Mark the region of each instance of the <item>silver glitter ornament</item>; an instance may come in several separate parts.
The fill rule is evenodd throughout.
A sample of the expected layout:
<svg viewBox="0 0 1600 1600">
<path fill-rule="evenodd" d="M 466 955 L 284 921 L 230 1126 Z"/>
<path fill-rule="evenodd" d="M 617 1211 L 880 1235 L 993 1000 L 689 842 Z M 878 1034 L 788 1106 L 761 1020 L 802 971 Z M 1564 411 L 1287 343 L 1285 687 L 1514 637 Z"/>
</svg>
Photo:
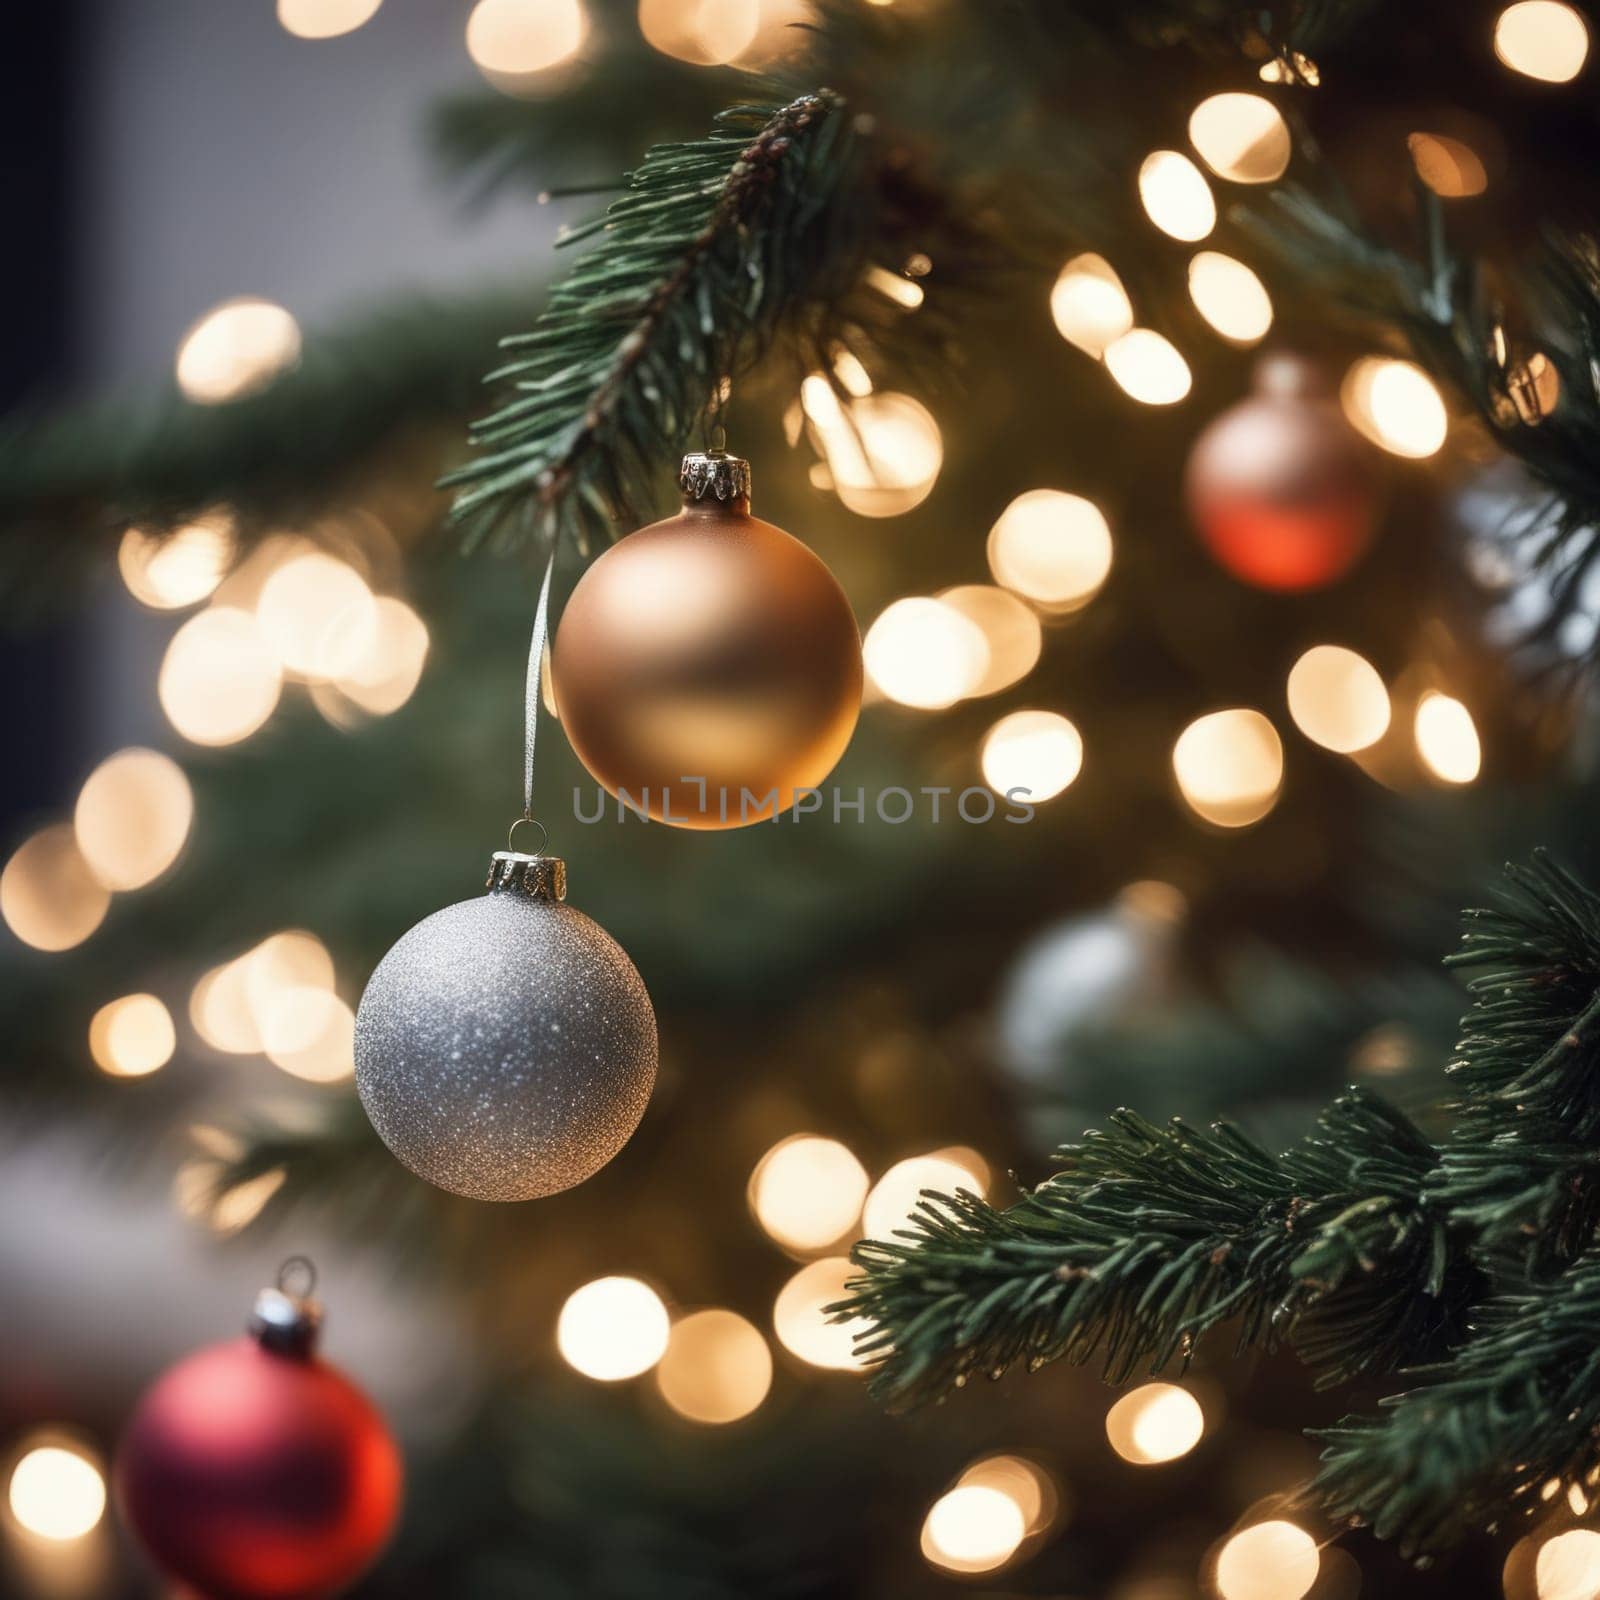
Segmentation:
<svg viewBox="0 0 1600 1600">
<path fill-rule="evenodd" d="M 657 1032 L 649 995 L 628 956 L 604 930 L 564 901 L 566 867 L 557 858 L 506 851 L 493 855 L 486 896 L 449 906 L 422 921 L 399 940 L 376 968 L 359 1005 L 355 1037 L 356 1084 L 364 1109 L 387 1146 L 413 1172 L 443 1189 L 474 1199 L 515 1202 L 559 1192 L 583 1181 L 614 1157 L 635 1130 L 648 1101 L 657 1068 Z"/>
</svg>

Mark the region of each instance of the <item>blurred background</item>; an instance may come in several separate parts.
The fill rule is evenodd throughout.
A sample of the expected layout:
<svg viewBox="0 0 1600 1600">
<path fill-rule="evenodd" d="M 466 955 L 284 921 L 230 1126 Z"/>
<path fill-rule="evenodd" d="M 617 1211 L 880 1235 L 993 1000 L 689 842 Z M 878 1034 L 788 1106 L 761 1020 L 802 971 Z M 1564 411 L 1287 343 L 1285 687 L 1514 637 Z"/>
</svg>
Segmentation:
<svg viewBox="0 0 1600 1600">
<path fill-rule="evenodd" d="M 435 479 L 457 460 L 499 337 L 528 326 L 559 267 L 555 232 L 598 204 L 541 192 L 611 178 L 656 138 L 690 136 L 803 44 L 804 0 L 167 0 L 60 0 L 16 9 L 3 155 L 13 239 L 0 264 L 12 311 L 0 396 L 18 428 L 60 414 L 0 476 L 6 544 L 0 906 L 0 1559 L 7 1594 L 63 1598 L 166 1593 L 118 1526 L 104 1486 L 119 1429 L 141 1390 L 188 1350 L 233 1335 L 287 1254 L 317 1261 L 330 1357 L 375 1398 L 404 1444 L 411 1486 L 400 1534 L 361 1595 L 890 1596 L 956 1592 L 1145 1600 L 1548 1595 L 1489 1541 L 1428 1572 L 1287 1512 L 1275 1548 L 1245 1536 L 1308 1475 L 1316 1450 L 1287 1420 L 1334 1421 L 1353 1401 L 1315 1396 L 1287 1357 L 1230 1363 L 1226 1343 L 1120 1396 L 1064 1366 L 896 1419 L 868 1398 L 846 1328 L 827 1323 L 856 1239 L 900 1227 L 923 1189 L 969 1188 L 1002 1205 L 1110 1108 L 1240 1121 L 1271 1144 L 1295 1138 L 1344 1082 L 1371 1082 L 1429 1123 L 1462 999 L 1437 964 L 1500 857 L 1544 842 L 1585 870 L 1592 758 L 1577 664 L 1594 645 L 1594 596 L 1558 597 L 1521 554 L 1546 498 L 1393 343 L 1251 253 L 1226 208 L 1302 161 L 1339 174 L 1360 212 L 1403 234 L 1421 183 L 1469 238 L 1516 249 L 1599 152 L 1587 31 L 1544 18 L 1529 44 L 1492 4 L 1372 14 L 1390 48 L 1338 33 L 1295 74 L 1154 38 L 1132 87 L 1109 74 L 1053 116 L 1105 120 L 1090 152 L 1062 152 L 1077 200 L 1034 190 L 1054 253 L 983 280 L 955 318 L 966 365 L 928 372 L 762 368 L 732 396 L 729 445 L 754 463 L 756 512 L 809 542 L 845 585 L 865 637 L 869 703 L 835 784 L 866 807 L 715 836 L 572 814 L 593 788 L 557 735 L 541 747 L 541 808 L 579 904 L 633 956 L 661 1019 L 662 1074 L 642 1127 L 618 1159 L 580 1189 L 522 1207 L 479 1207 L 426 1188 L 388 1157 L 351 1087 L 353 1010 L 375 961 L 421 915 L 474 894 L 519 802 L 522 673 L 539 563 L 454 548 Z M 859 0 L 895 33 L 842 90 L 912 127 L 917 50 L 957 48 L 939 0 Z M 1284 570 L 1234 503 L 1268 480 L 1316 500 L 1316 535 Z M 941 280 L 937 256 L 879 287 L 909 317 Z M 1536 424 L 1554 381 L 1531 359 L 1518 371 Z M 871 799 L 893 785 L 919 798 L 909 822 Z M 1018 786 L 1038 808 L 1022 827 L 997 797 Z M 1082 6 L 1088 39 L 1116 26 Z"/>
</svg>

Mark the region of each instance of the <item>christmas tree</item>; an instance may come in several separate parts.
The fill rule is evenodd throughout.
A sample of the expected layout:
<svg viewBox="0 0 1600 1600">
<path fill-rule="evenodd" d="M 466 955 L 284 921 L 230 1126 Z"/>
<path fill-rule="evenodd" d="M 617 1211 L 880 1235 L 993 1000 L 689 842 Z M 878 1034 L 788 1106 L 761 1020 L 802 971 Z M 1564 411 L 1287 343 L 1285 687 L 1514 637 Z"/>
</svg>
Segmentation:
<svg viewBox="0 0 1600 1600">
<path fill-rule="evenodd" d="M 828 1595 L 955 1591 L 1252 1600 L 1441 1594 L 1567 1600 L 1600 1593 L 1595 1357 L 1600 871 L 1588 833 L 1600 510 L 1600 308 L 1589 21 L 1565 0 L 1462 6 L 1205 0 L 477 0 L 459 41 L 488 82 L 433 106 L 426 133 L 443 179 L 481 208 L 564 221 L 511 282 L 369 304 L 319 332 L 270 300 L 229 300 L 183 336 L 171 380 L 116 397 L 21 394 L 0 435 L 0 591 L 22 640 L 25 757 L 0 885 L 14 1210 L 95 1202 L 174 1299 L 174 1323 L 101 1371 L 84 1320 L 117 1322 L 62 1232 L 46 1271 L 22 1225 L 4 1251 L 26 1291 L 0 1396 L 8 1582 L 22 1594 L 157 1592 L 154 1568 L 205 1593 Z M 40 627 L 106 604 L 165 616 L 154 748 L 103 745 Z M 202 1388 L 212 1420 L 258 1404 L 338 1481 L 263 1534 L 291 1468 L 221 1422 L 230 1473 L 195 1477 L 182 1423 Z M 270 26 L 308 53 L 364 48 L 397 0 L 281 0 Z M 329 1369 L 300 1268 L 257 1305 L 253 1343 L 230 1346 L 215 1291 L 307 1248 L 319 1256 Z M 378 1283 L 392 1363 L 430 1376 L 395 1386 L 340 1340 L 341 1265 Z M 194 1499 L 252 1492 L 220 1530 Z M 673 786 L 721 783 L 724 813 Z M 865 638 L 829 621 L 841 590 Z M 123 1517 L 102 1509 L 114 1459 Z"/>
</svg>

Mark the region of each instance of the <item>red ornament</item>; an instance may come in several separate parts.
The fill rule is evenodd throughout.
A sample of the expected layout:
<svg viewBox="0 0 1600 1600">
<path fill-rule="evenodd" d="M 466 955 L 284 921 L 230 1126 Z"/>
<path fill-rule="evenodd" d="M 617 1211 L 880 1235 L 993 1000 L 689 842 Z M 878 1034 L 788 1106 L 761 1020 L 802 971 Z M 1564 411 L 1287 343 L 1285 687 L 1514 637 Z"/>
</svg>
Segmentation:
<svg viewBox="0 0 1600 1600">
<path fill-rule="evenodd" d="M 1332 583 L 1350 570 L 1370 544 L 1379 509 L 1379 463 L 1373 451 L 1346 422 L 1314 366 L 1292 355 L 1275 355 L 1258 364 L 1254 393 L 1213 420 L 1195 442 L 1187 467 L 1185 487 L 1190 514 L 1211 555 L 1231 574 L 1262 589 L 1284 592 L 1311 590 Z"/>
<path fill-rule="evenodd" d="M 117 1494 L 124 1517 L 159 1568 L 209 1600 L 305 1600 L 336 1594 L 357 1579 L 383 1548 L 398 1517 L 403 1471 L 398 1448 L 377 1408 L 344 1375 L 318 1358 L 314 1349 L 319 1312 L 315 1302 L 266 1289 L 258 1300 L 249 1336 L 205 1348 L 172 1367 L 143 1397 L 123 1437 L 115 1468 Z"/>
</svg>

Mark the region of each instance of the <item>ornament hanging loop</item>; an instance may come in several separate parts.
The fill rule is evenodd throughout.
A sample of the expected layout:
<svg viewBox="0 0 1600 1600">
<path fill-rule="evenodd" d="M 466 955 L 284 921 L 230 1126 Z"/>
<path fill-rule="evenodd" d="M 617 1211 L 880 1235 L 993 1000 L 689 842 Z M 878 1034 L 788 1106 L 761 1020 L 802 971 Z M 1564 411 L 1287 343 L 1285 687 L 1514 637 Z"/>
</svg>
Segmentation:
<svg viewBox="0 0 1600 1600">
<path fill-rule="evenodd" d="M 548 838 L 547 831 L 534 817 L 534 768 L 538 715 L 542 693 L 543 664 L 548 640 L 548 609 L 556 552 L 552 550 L 542 581 L 534 621 L 525 685 L 525 740 L 522 815 L 512 824 L 508 834 L 508 850 L 517 827 L 526 822 L 538 827 L 541 837 L 536 854 L 542 854 Z"/>
<path fill-rule="evenodd" d="M 548 839 L 548 833 L 542 822 L 530 815 L 524 814 L 512 823 L 507 835 L 507 851 L 516 851 L 515 836 L 518 828 L 525 825 L 537 828 L 541 837 L 531 853 L 536 856 L 543 856 Z"/>
<path fill-rule="evenodd" d="M 314 1293 L 318 1279 L 316 1266 L 308 1256 L 296 1254 L 286 1258 L 279 1268 L 275 1281 L 278 1291 L 297 1299 L 309 1299 Z"/>
</svg>

